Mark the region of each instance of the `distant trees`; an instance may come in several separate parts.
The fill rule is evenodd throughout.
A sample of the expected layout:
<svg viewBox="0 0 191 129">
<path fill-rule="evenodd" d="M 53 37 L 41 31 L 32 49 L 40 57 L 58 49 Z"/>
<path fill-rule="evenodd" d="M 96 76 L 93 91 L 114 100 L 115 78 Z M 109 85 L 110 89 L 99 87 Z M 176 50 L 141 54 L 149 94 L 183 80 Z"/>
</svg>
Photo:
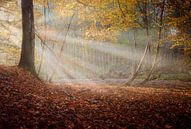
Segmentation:
<svg viewBox="0 0 191 129">
<path fill-rule="evenodd" d="M 184 50 L 185 54 L 190 56 L 191 58 L 191 1 L 189 0 L 168 0 L 168 17 L 170 17 L 170 19 L 168 19 L 168 23 L 171 27 L 175 29 L 176 33 L 174 34 L 170 37 L 174 44 L 173 47 L 185 46 L 184 47 L 183 52 Z"/>
<path fill-rule="evenodd" d="M 155 68 L 157 65 L 160 45 L 165 43 L 167 41 L 171 42 L 175 46 L 184 45 L 184 50 L 191 51 L 190 38 L 190 23 L 191 12 L 190 10 L 191 4 L 190 0 L 104 0 L 100 1 L 94 0 L 71 0 L 69 1 L 65 0 L 61 1 L 49 0 L 55 5 L 54 11 L 60 11 L 60 16 L 67 18 L 71 17 L 76 11 L 78 16 L 78 21 L 76 22 L 80 27 L 84 27 L 84 34 L 81 34 L 87 39 L 105 41 L 117 41 L 117 37 L 121 32 L 128 31 L 128 29 L 145 30 L 145 36 L 147 39 L 145 46 L 145 50 L 142 56 L 139 61 L 134 63 L 135 71 L 129 79 L 126 84 L 130 84 L 138 75 L 144 65 L 144 62 L 151 60 L 150 66 L 146 66 L 147 68 L 147 72 L 145 81 L 150 80 Z M 175 28 L 176 33 L 173 37 L 168 33 L 171 28 Z M 151 37 L 155 34 L 155 41 L 151 41 Z M 150 51 L 156 54 L 153 57 L 150 56 Z M 135 41 L 135 46 L 140 43 Z M 66 11 L 68 13 L 62 13 Z M 165 33 L 165 37 L 163 36 Z"/>
<path fill-rule="evenodd" d="M 149 71 L 145 80 L 149 80 L 156 64 L 160 46 L 160 43 L 165 41 L 162 36 L 164 31 L 168 32 L 171 28 L 175 28 L 177 34 L 171 35 L 166 35 L 166 40 L 168 40 L 174 44 L 173 47 L 180 46 L 184 46 L 183 48 L 187 53 L 191 53 L 191 28 L 190 30 L 191 22 L 191 1 L 189 0 L 127 0 L 104 0 L 100 1 L 94 0 L 61 0 L 63 1 L 50 0 L 50 2 L 54 4 L 54 11 L 61 11 L 60 15 L 67 18 L 72 16 L 74 12 L 78 14 L 78 21 L 75 23 L 83 27 L 85 26 L 84 30 L 84 34 L 85 38 L 86 38 L 104 41 L 116 41 L 118 36 L 122 31 L 126 31 L 133 28 L 139 29 L 146 30 L 145 36 L 147 37 L 147 43 L 142 57 L 138 63 L 136 64 L 136 68 L 132 76 L 127 83 L 131 83 L 135 79 L 138 74 L 145 59 L 145 55 L 150 49 L 151 42 L 149 38 L 150 38 L 150 33 L 153 28 L 158 31 L 158 42 L 152 44 L 155 44 L 151 47 L 156 49 L 156 55 L 153 60 L 151 68 Z M 19 66 L 29 71 L 33 74 L 36 75 L 34 59 L 35 43 L 34 21 L 33 6 L 33 0 L 21 0 L 22 10 L 22 17 L 23 35 L 21 56 Z M 41 5 L 45 3 L 44 1 L 36 0 Z M 139 43 L 136 41 L 135 45 Z M 67 10 L 67 14 L 62 12 L 66 12 Z"/>
</svg>

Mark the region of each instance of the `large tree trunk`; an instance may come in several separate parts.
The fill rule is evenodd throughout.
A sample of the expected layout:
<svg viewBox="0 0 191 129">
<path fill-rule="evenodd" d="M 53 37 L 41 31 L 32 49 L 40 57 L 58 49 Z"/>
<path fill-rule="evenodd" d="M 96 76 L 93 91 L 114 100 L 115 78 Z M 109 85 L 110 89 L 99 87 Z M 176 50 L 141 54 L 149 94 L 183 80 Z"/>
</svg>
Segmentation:
<svg viewBox="0 0 191 129">
<path fill-rule="evenodd" d="M 23 32 L 22 43 L 21 57 L 20 59 L 19 66 L 25 69 L 30 72 L 34 75 L 36 76 L 35 66 L 34 59 L 35 41 L 34 23 L 33 5 L 33 0 L 23 0 L 21 1 L 22 11 L 22 28 Z"/>
</svg>

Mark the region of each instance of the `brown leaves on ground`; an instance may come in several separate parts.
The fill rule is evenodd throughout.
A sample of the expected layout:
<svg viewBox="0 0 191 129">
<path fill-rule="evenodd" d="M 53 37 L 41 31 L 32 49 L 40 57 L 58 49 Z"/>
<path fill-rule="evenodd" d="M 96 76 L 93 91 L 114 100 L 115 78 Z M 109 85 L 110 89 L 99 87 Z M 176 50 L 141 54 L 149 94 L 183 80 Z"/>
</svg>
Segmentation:
<svg viewBox="0 0 191 129">
<path fill-rule="evenodd" d="M 162 89 L 124 87 L 106 86 L 93 84 L 81 85 L 49 85 L 39 81 L 31 76 L 23 70 L 15 67 L 0 67 L 0 128 L 5 129 L 70 129 L 74 128 L 79 129 L 121 129 L 152 128 L 172 129 L 170 128 L 187 129 L 191 128 L 190 124 L 191 118 L 191 94 L 188 92 L 173 92 L 168 90 Z"/>
</svg>

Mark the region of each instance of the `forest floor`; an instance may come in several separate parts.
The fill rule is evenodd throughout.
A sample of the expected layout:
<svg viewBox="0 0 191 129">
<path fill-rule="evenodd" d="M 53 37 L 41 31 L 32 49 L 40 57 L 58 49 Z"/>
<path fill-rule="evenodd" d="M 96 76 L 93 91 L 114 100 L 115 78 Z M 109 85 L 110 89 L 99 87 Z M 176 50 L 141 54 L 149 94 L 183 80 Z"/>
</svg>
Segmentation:
<svg viewBox="0 0 191 129">
<path fill-rule="evenodd" d="M 60 85 L 46 84 L 36 79 L 23 70 L 16 67 L 6 67 L 0 66 L 0 129 L 73 129 L 71 128 L 80 129 L 134 129 L 138 128 L 139 129 L 155 129 L 159 128 L 164 129 L 190 129 L 191 127 L 190 120 L 191 122 L 191 92 L 189 89 L 185 90 L 171 90 L 167 88 L 137 87 L 123 87 L 106 85 L 90 84 L 78 85 L 66 84 Z"/>
</svg>

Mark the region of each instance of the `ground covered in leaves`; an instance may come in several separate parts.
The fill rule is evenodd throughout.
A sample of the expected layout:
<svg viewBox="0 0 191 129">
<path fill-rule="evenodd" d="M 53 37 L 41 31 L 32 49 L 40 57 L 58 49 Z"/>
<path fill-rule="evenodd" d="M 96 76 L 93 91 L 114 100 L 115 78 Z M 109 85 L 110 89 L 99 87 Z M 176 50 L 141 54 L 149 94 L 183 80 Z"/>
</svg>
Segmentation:
<svg viewBox="0 0 191 129">
<path fill-rule="evenodd" d="M 79 129 L 133 129 L 139 128 L 144 129 L 152 128 L 150 129 L 164 128 L 168 129 L 172 128 L 183 129 L 187 129 L 191 128 L 190 124 L 191 120 L 191 93 L 188 91 L 178 91 L 178 92 L 166 89 L 125 87 L 109 86 L 92 84 L 82 85 L 71 85 L 67 84 L 63 85 L 54 85 L 46 84 L 32 77 L 23 70 L 15 67 L 1 67 L 0 68 L 0 128 L 3 129 L 68 129 L 72 128 Z"/>
</svg>

